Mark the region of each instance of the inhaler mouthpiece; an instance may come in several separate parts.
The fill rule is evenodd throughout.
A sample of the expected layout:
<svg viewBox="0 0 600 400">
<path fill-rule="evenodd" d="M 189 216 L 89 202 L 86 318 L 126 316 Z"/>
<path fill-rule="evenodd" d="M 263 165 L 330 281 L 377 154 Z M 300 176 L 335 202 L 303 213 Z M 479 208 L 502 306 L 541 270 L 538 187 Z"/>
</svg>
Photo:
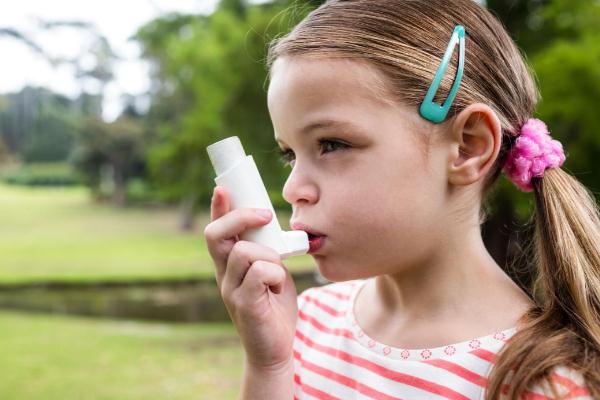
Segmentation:
<svg viewBox="0 0 600 400">
<path fill-rule="evenodd" d="M 269 223 L 260 227 L 248 229 L 239 237 L 243 240 L 259 243 L 274 249 L 279 253 L 282 259 L 292 256 L 307 254 L 309 247 L 308 235 L 305 231 L 299 230 L 283 232 L 280 226 L 273 207 L 252 155 L 246 155 L 238 136 L 232 136 L 207 146 L 207 151 L 217 177 L 214 179 L 217 185 L 226 188 L 231 197 L 231 209 L 244 208 L 259 208 L 271 210 L 273 216 Z"/>
</svg>

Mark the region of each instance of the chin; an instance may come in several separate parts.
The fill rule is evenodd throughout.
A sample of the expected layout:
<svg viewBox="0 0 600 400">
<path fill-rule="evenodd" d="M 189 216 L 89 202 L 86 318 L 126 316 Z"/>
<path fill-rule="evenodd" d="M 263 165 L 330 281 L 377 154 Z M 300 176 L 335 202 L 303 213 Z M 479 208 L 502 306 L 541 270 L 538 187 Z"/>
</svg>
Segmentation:
<svg viewBox="0 0 600 400">
<path fill-rule="evenodd" d="M 346 268 L 339 266 L 326 265 L 326 263 L 318 256 L 314 256 L 317 265 L 318 271 L 322 278 L 330 282 L 341 282 L 354 280 L 364 278 L 357 273 L 353 273 Z"/>
</svg>

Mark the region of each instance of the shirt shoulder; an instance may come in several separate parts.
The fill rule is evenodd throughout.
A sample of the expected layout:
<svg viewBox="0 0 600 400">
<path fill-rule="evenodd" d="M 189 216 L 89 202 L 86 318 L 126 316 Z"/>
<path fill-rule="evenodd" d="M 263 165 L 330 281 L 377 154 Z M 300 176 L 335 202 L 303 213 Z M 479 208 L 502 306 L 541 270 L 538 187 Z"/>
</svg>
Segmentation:
<svg viewBox="0 0 600 400">
<path fill-rule="evenodd" d="M 524 399 L 555 400 L 559 399 L 570 400 L 594 400 L 586 385 L 585 379 L 582 374 L 574 369 L 563 366 L 559 366 L 554 368 L 550 376 L 551 385 L 548 381 L 543 381 L 537 384 L 525 392 L 522 397 Z M 554 386 L 560 397 L 556 397 L 552 389 L 551 384 Z"/>
<path fill-rule="evenodd" d="M 312 287 L 305 290 L 298 295 L 298 306 L 299 310 L 310 308 L 316 306 L 325 306 L 321 308 L 332 310 L 341 311 L 346 308 L 354 290 L 363 280 L 351 280 L 353 281 L 336 282 L 327 284 L 322 286 Z"/>
<path fill-rule="evenodd" d="M 348 325 L 348 318 L 347 314 L 350 309 L 350 305 L 354 290 L 361 281 L 350 281 L 330 283 L 323 286 L 310 288 L 303 291 L 298 297 L 298 316 L 296 328 L 296 339 L 308 338 L 315 339 L 318 337 L 322 340 L 327 342 L 336 341 L 341 338 L 347 337 L 347 335 L 338 336 L 341 331 L 346 332 Z"/>
</svg>

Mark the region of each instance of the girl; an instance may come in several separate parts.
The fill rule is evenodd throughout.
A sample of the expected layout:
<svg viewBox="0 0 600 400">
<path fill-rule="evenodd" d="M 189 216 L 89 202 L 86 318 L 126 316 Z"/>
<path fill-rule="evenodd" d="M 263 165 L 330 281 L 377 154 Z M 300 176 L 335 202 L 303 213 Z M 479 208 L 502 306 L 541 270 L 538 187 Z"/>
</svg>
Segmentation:
<svg viewBox="0 0 600 400">
<path fill-rule="evenodd" d="M 291 227 L 311 233 L 311 251 L 321 275 L 333 283 L 297 294 L 290 274 L 275 250 L 237 238 L 244 230 L 266 224 L 272 217 L 268 210 L 242 209 L 230 210 L 228 193 L 217 186 L 211 204 L 211 221 L 203 232 L 216 268 L 216 279 L 225 304 L 238 331 L 246 353 L 242 393 L 243 399 L 493 399 L 600 398 L 600 221 L 593 197 L 578 181 L 559 168 L 565 159 L 561 144 L 551 138 L 543 121 L 531 119 L 539 95 L 519 50 L 496 18 L 472 0 L 330 0 L 308 15 L 291 33 L 271 43 L 268 61 L 270 76 L 268 106 L 278 144 L 292 169 L 282 194 L 293 207 Z M 486 251 L 481 237 L 482 205 L 503 169 L 521 190 L 532 192 L 536 202 L 534 248 L 537 279 L 532 295 L 522 292 Z"/>
</svg>

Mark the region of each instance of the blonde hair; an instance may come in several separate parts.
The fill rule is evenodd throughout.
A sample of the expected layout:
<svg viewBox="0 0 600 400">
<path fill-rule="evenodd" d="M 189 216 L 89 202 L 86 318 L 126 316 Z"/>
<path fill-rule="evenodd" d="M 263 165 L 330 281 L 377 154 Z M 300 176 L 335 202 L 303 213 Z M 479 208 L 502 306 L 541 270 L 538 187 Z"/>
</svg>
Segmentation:
<svg viewBox="0 0 600 400">
<path fill-rule="evenodd" d="M 471 0 L 330 0 L 308 14 L 290 33 L 271 42 L 267 58 L 269 72 L 277 58 L 287 56 L 307 56 L 317 58 L 345 58 L 369 63 L 382 73 L 388 83 L 382 96 L 417 109 L 422 101 L 436 71 L 455 26 L 460 23 L 466 30 L 465 66 L 462 81 L 448 119 L 473 102 L 487 103 L 500 118 L 503 137 L 500 153 L 483 186 L 483 197 L 491 191 L 500 173 L 508 151 L 521 126 L 532 116 L 539 98 L 538 90 L 523 56 L 499 20 L 485 8 Z M 523 327 L 509 341 L 499 355 L 491 372 L 486 392 L 487 399 L 500 399 L 508 376 L 512 374 L 507 394 L 510 399 L 517 399 L 528 389 L 547 380 L 556 398 L 560 397 L 550 378 L 555 366 L 565 366 L 573 368 L 582 374 L 592 395 L 600 399 L 600 219 L 594 198 L 584 186 L 560 168 L 546 170 L 544 179 L 534 178 L 533 182 L 536 203 L 534 236 L 532 245 L 534 249 L 535 283 L 531 293 L 536 305 L 523 318 Z M 452 86 L 457 64 L 455 53 L 434 100 L 442 103 Z"/>
</svg>

